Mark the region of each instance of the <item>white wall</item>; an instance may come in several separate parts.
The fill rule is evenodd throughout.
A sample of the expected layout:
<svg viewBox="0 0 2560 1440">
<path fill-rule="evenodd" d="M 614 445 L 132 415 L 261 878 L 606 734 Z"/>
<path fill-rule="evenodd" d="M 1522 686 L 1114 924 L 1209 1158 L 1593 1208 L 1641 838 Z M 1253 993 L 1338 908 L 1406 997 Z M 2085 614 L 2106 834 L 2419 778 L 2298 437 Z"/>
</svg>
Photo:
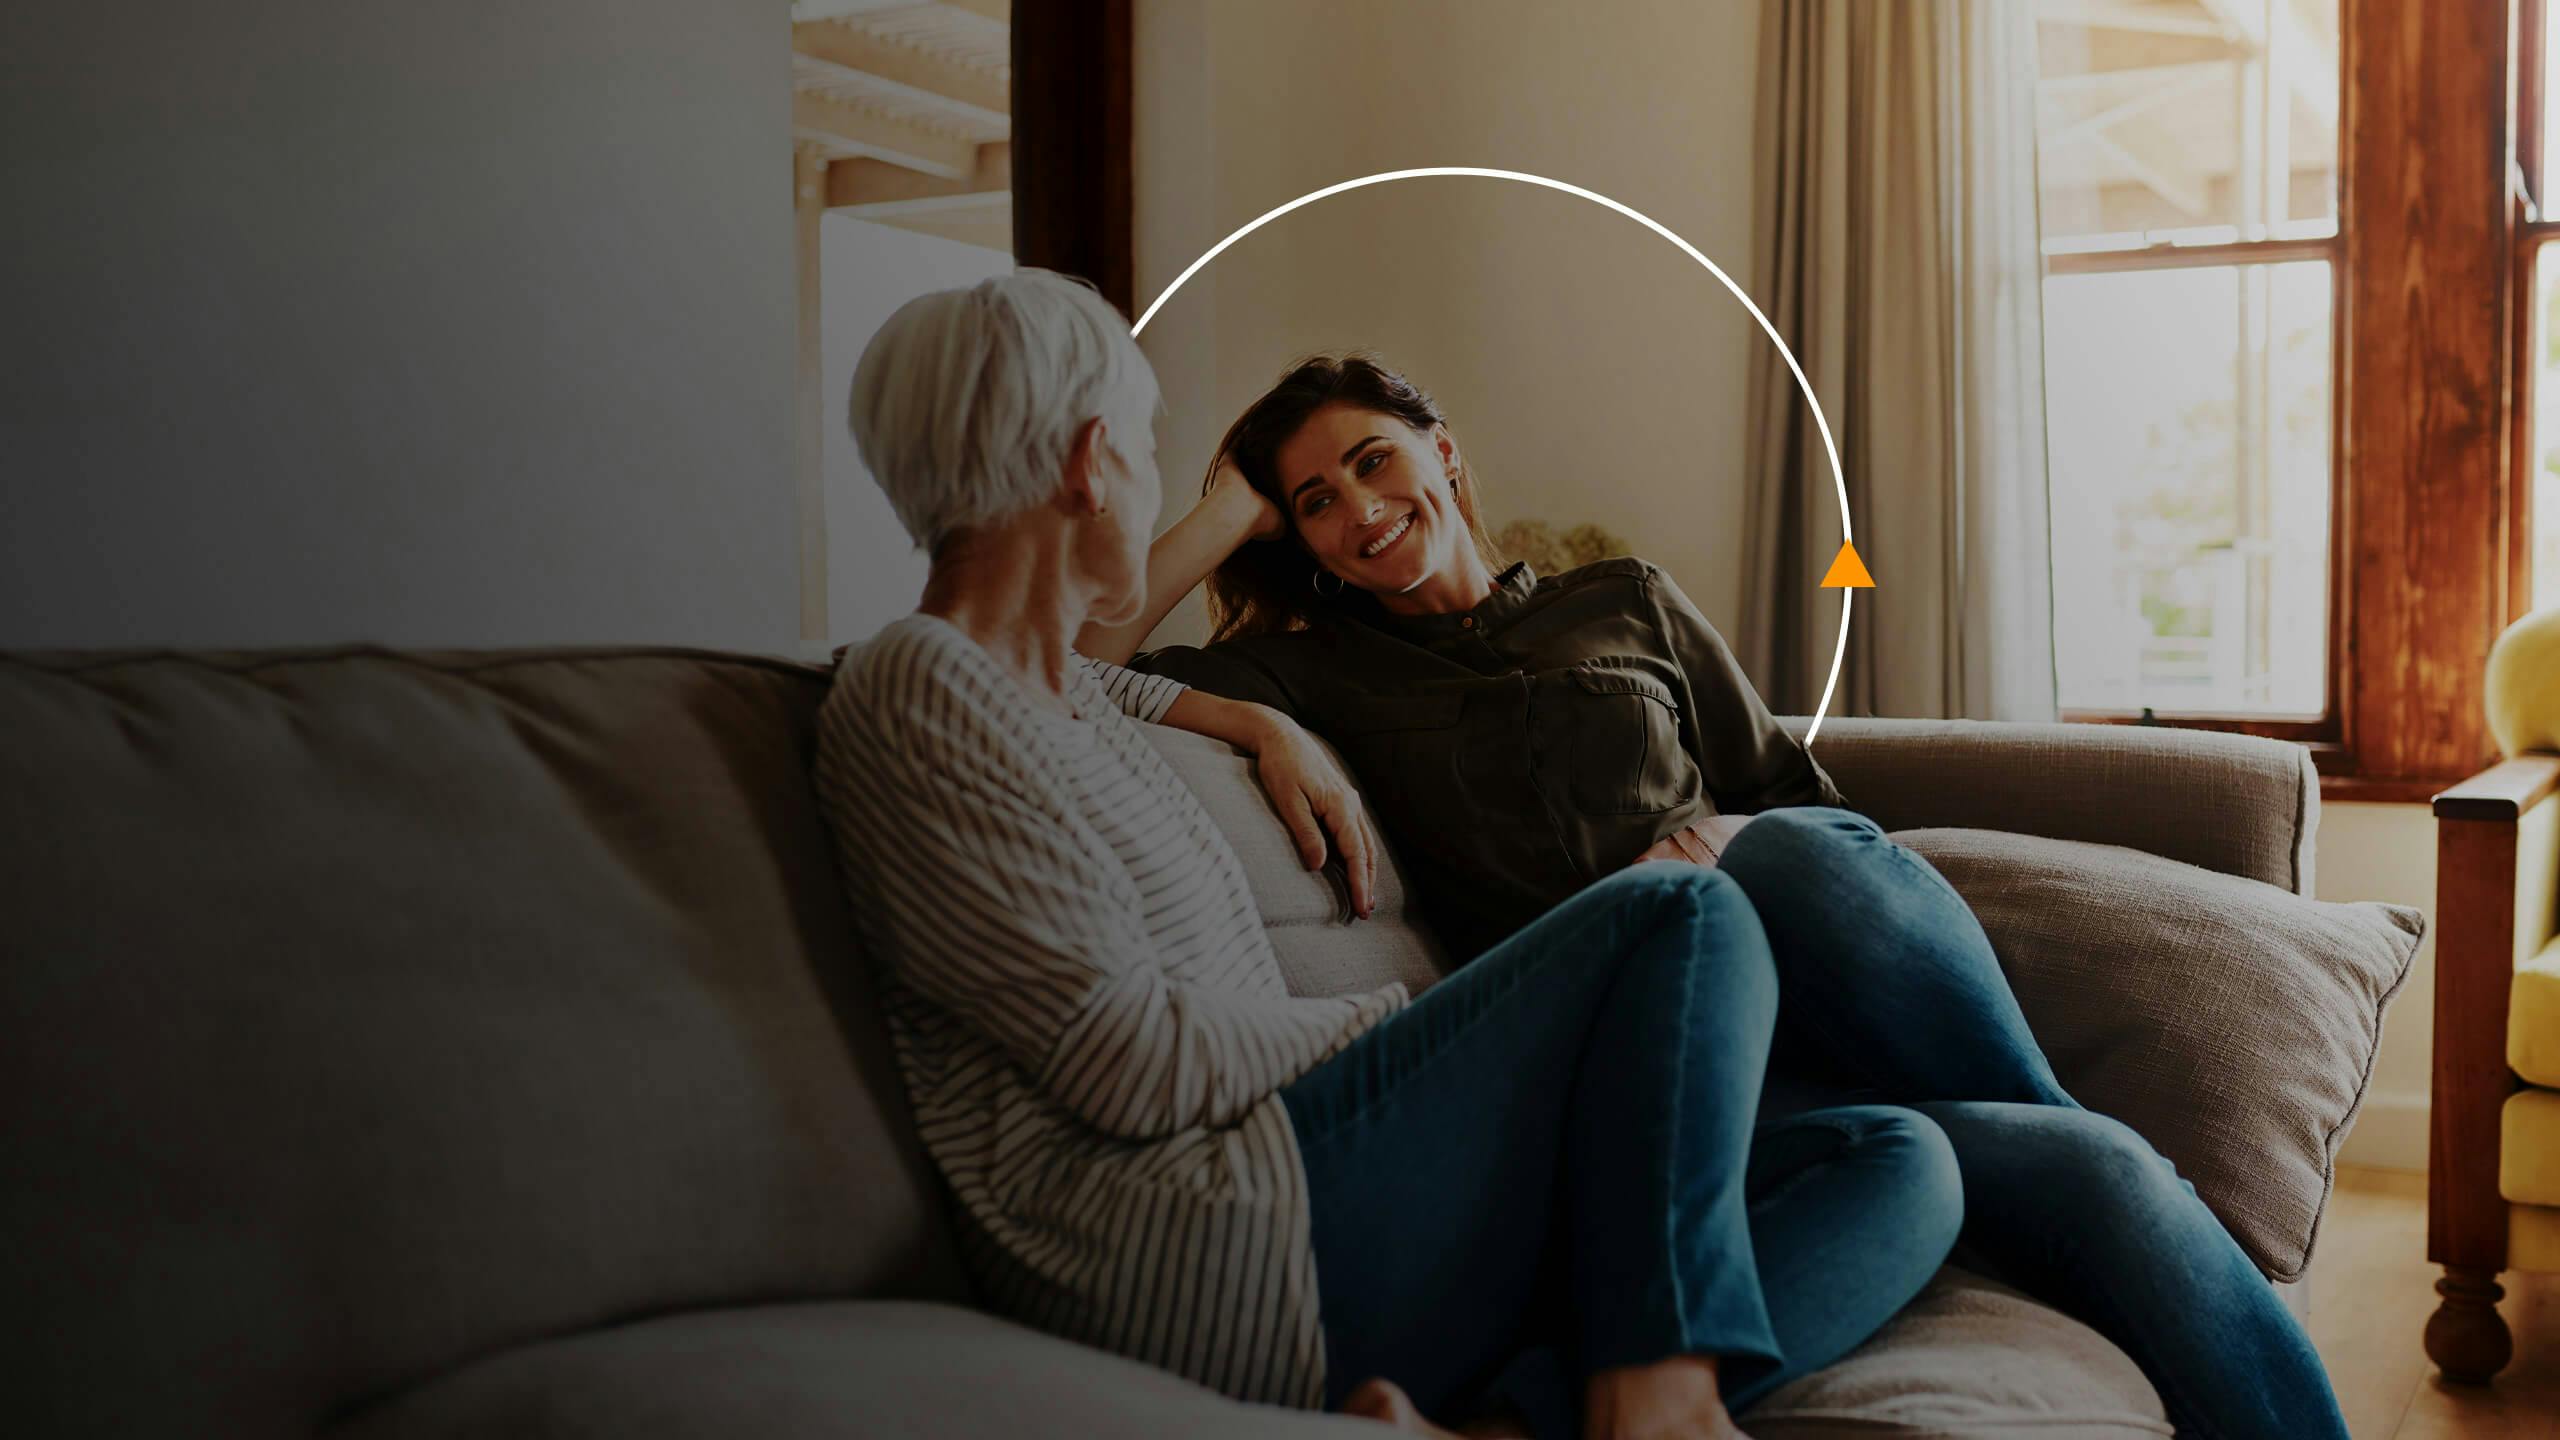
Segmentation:
<svg viewBox="0 0 2560 1440">
<path fill-rule="evenodd" d="M 822 221 L 822 269 L 825 503 L 827 519 L 828 642 L 833 645 L 863 640 L 916 605 L 928 568 L 861 460 L 847 420 L 850 385 L 863 350 L 889 315 L 918 294 L 965 285 L 1012 271 L 1012 258 L 1005 253 L 831 214 Z"/>
<path fill-rule="evenodd" d="M 2342 1145 L 2341 1158 L 2348 1163 L 2412 1171 L 2425 1170 L 2434 991 L 2433 924 L 2385 1021 L 2384 1035 L 2357 1122 Z M 2435 828 L 2430 808 L 2422 804 L 2361 804 L 2325 802 L 2317 840 L 2317 894 L 2324 900 L 2381 900 L 2417 906 L 2434 916 L 2436 884 Z"/>
<path fill-rule="evenodd" d="M 1714 622 L 1739 620 L 1743 417 L 1748 363 L 1762 339 L 1739 304 L 1690 259 L 1631 221 L 1571 196 L 1493 180 L 1428 179 L 1350 193 L 1301 210 L 1236 246 L 1185 288 L 1143 338 L 1167 393 L 1158 454 L 1168 482 L 1168 524 L 1196 498 L 1202 467 L 1224 426 L 1301 352 L 1368 346 L 1437 394 L 1484 484 L 1492 518 L 1604 523 L 1671 570 Z M 1208 0 L 1136 0 L 1137 301 L 1142 308 L 1189 262 L 1239 224 L 1308 190 L 1380 169 L 1469 164 L 1547 174 L 1612 196 L 1681 233 L 1747 285 L 1758 5 L 1753 0 L 1557 5 L 1541 0 L 1307 0 L 1292 4 L 1224 5 Z M 1160 639 L 1197 637 L 1197 602 L 1169 619 Z"/>
<path fill-rule="evenodd" d="M 462 645 L 637 640 L 780 649 L 797 639 L 793 433 L 794 315 L 787 8 L 776 0 L 468 0 L 392 7 L 295 0 L 100 5 L 24 0 L 0 9 L 0 183 L 10 214 L 0 245 L 0 645 L 262 645 L 353 640 Z"/>
</svg>

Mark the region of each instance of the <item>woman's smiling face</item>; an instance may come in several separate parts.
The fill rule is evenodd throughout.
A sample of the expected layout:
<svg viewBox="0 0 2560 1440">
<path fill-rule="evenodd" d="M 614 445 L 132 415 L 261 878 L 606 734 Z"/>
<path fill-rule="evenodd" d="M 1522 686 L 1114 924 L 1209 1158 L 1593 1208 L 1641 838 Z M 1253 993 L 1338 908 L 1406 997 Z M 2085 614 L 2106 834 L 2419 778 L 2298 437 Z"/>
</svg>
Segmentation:
<svg viewBox="0 0 2560 1440">
<path fill-rule="evenodd" d="M 1400 595 L 1463 563 L 1473 541 L 1456 503 L 1453 476 L 1459 458 L 1445 425 L 1421 433 L 1394 416 L 1350 406 L 1330 405 L 1318 410 L 1274 454 L 1278 491 L 1295 534 L 1317 561 L 1347 584 L 1380 595 Z"/>
</svg>

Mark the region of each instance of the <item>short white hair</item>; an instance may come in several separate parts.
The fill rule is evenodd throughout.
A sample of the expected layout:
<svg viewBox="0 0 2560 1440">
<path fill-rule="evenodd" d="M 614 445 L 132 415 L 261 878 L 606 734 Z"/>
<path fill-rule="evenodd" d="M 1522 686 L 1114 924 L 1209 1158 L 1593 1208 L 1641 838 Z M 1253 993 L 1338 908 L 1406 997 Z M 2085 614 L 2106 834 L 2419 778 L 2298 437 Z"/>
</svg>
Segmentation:
<svg viewBox="0 0 2560 1440">
<path fill-rule="evenodd" d="M 900 307 L 869 342 L 854 373 L 849 405 L 849 424 L 863 459 L 914 542 L 930 553 L 958 529 L 999 522 L 1054 497 L 1076 433 L 1090 419 L 1103 418 L 1124 455 L 1150 427 L 1159 398 L 1157 381 L 1124 320 L 1089 284 L 1055 272 L 1026 268 L 964 288 L 929 293 Z"/>
</svg>

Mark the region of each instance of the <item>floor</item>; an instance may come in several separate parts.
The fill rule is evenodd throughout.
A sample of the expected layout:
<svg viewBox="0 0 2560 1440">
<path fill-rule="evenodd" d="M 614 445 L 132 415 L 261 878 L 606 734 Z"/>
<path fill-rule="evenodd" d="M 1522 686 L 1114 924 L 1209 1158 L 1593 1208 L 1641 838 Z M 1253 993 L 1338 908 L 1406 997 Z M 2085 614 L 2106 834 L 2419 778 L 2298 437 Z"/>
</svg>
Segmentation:
<svg viewBox="0 0 2560 1440">
<path fill-rule="evenodd" d="M 2437 1301 L 2432 1289 L 2438 1270 L 2425 1263 L 2424 1176 L 2341 1167 L 2312 1265 L 2311 1335 L 2325 1361 L 2355 1440 L 2438 1440 L 2438 1436 L 2496 1440 L 2560 1440 L 2560 1276 L 2506 1276 L 2507 1298 L 2500 1307 L 2516 1336 L 2516 1357 L 2492 1387 L 2446 1386 L 2437 1380 L 2420 1347 L 2423 1328 Z"/>
</svg>

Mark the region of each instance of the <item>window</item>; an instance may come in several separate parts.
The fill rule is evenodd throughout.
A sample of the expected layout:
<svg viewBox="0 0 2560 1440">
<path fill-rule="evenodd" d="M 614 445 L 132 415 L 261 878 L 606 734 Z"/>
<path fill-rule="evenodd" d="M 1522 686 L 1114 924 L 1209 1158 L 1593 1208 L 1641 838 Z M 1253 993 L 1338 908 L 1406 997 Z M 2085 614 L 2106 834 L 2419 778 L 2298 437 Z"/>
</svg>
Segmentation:
<svg viewBox="0 0 2560 1440">
<path fill-rule="evenodd" d="M 868 635 L 915 604 L 927 569 L 864 467 L 846 424 L 846 402 L 860 354 L 892 312 L 917 295 L 1006 273 L 1013 268 L 1012 100 L 1010 7 L 1005 0 L 979 0 L 971 5 L 851 6 L 837 0 L 794 0 L 789 67 L 799 224 L 802 636 L 815 653 Z"/>
<path fill-rule="evenodd" d="M 2317 724 L 2331 710 L 2332 516 L 2335 494 L 2340 53 L 2338 0 L 2038 0 L 2038 127 L 2055 623 L 2060 700 L 2066 712 L 2089 715 L 2211 716 Z"/>
<path fill-rule="evenodd" d="M 2521 584 L 2518 608 L 2560 606 L 2560 250 L 2547 243 L 2560 229 L 2554 222 L 2555 181 L 2554 140 L 2560 136 L 2560 46 L 2552 43 L 2546 2 L 2527 0 L 2521 10 L 2522 49 L 2517 97 L 2519 154 L 2529 198 L 2540 201 L 2519 234 L 2521 272 L 2531 276 L 2531 324 L 2526 333 L 2518 385 L 2530 427 L 2521 434 L 2515 451 L 2522 462 L 2513 499 L 2523 512 L 2512 519 L 2525 543 L 2524 564 L 2530 579 Z"/>
</svg>

